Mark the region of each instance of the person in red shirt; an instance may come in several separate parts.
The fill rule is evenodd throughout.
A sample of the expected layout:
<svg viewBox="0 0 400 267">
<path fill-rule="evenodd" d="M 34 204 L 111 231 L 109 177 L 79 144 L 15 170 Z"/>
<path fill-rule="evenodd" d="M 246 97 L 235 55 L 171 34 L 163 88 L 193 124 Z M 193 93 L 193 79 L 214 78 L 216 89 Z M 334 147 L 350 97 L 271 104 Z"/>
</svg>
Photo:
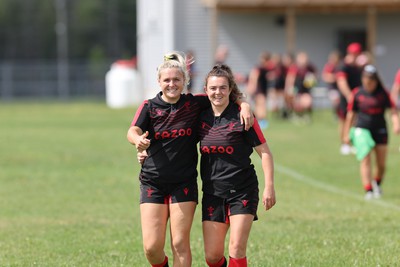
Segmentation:
<svg viewBox="0 0 400 267">
<path fill-rule="evenodd" d="M 267 98 L 269 94 L 269 90 L 270 86 L 268 78 L 272 68 L 271 63 L 271 56 L 269 52 L 263 52 L 259 57 L 259 62 L 258 66 L 254 67 L 250 72 L 246 90 L 249 95 L 253 98 L 255 105 L 255 113 L 256 117 L 259 122 L 261 127 L 264 129 L 268 127 L 268 118 L 267 114 L 268 109 L 267 104 Z"/>
<path fill-rule="evenodd" d="M 275 205 L 274 176 L 274 168 L 272 155 L 257 120 L 249 131 L 245 131 L 240 123 L 239 106 L 234 102 L 240 92 L 235 82 L 231 69 L 226 65 L 216 64 L 206 77 L 205 86 L 205 91 L 211 103 L 211 107 L 201 113 L 198 131 L 200 142 L 201 161 L 200 165 L 201 177 L 203 182 L 202 219 L 205 255 L 207 265 L 211 267 L 227 266 L 227 261 L 224 255 L 225 238 L 230 227 L 229 256 L 229 266 L 247 267 L 246 248 L 253 221 L 257 219 L 256 213 L 259 199 L 258 178 L 250 158 L 254 148 L 260 156 L 264 175 L 264 182 L 265 186 L 262 195 L 262 202 L 266 211 Z"/>
<path fill-rule="evenodd" d="M 267 75 L 268 79 L 269 88 L 268 93 L 269 91 L 268 102 L 268 109 L 276 115 L 283 117 L 285 98 L 284 92 L 286 75 L 289 67 L 288 66 L 292 63 L 288 63 L 290 55 L 286 54 L 282 55 L 278 53 L 274 53 L 271 57 L 271 66 L 270 70 Z"/>
<path fill-rule="evenodd" d="M 311 118 L 310 116 L 312 109 L 313 102 L 311 94 L 311 89 L 315 86 L 317 82 L 316 77 L 316 70 L 314 66 L 309 62 L 309 58 L 307 52 L 299 52 L 296 57 L 296 64 L 291 66 L 288 71 L 285 84 L 286 104 L 289 110 L 293 111 L 295 115 L 309 122 Z"/>
<path fill-rule="evenodd" d="M 399 69 L 396 74 L 392 87 L 391 92 L 391 96 L 397 107 L 400 105 L 399 97 L 400 91 L 400 69 Z"/>
<path fill-rule="evenodd" d="M 380 187 L 384 177 L 387 153 L 388 134 L 385 116 L 385 110 L 390 108 L 394 134 L 400 134 L 400 125 L 398 113 L 388 93 L 384 88 L 376 69 L 373 65 L 366 65 L 363 70 L 361 79 L 362 85 L 353 90 L 348 107 L 344 130 L 343 142 L 349 144 L 350 140 L 349 133 L 352 126 L 363 129 L 368 131 L 375 145 L 371 151 L 361 160 L 360 167 L 361 180 L 366 193 L 364 198 L 369 199 L 382 196 Z M 374 176 L 372 176 L 371 156 L 372 150 L 376 156 L 376 166 Z M 356 134 L 354 138 L 361 138 Z"/>
<path fill-rule="evenodd" d="M 357 63 L 357 57 L 361 54 L 362 50 L 361 44 L 357 43 L 350 43 L 347 48 L 347 53 L 343 60 L 343 64 L 340 68 L 336 75 L 336 80 L 337 84 L 340 94 L 340 98 L 339 105 L 337 111 L 339 134 L 340 139 L 343 135 L 344 131 L 344 123 L 346 119 L 347 109 L 347 105 L 351 98 L 351 93 L 353 89 L 361 85 L 361 75 L 362 69 Z M 340 153 L 344 155 L 349 155 L 351 152 L 351 146 L 345 143 L 342 143 L 340 149 Z"/>
<path fill-rule="evenodd" d="M 164 61 L 158 68 L 158 81 L 161 91 L 153 99 L 145 100 L 137 110 L 127 134 L 128 141 L 136 147 L 139 153 L 138 158 L 142 165 L 139 176 L 140 184 L 140 210 L 143 244 L 146 257 L 152 267 L 168 267 L 168 258 L 164 251 L 166 235 L 169 220 L 169 225 L 174 266 L 190 267 L 192 263 L 190 244 L 190 231 L 198 198 L 197 183 L 197 162 L 198 158 L 197 147 L 198 138 L 197 133 L 198 118 L 202 110 L 211 105 L 206 95 L 181 94 L 189 82 L 189 75 L 187 67 L 187 61 L 183 53 L 173 52 L 164 55 Z M 250 128 L 252 115 L 249 104 L 241 103 L 247 129 Z"/>
</svg>

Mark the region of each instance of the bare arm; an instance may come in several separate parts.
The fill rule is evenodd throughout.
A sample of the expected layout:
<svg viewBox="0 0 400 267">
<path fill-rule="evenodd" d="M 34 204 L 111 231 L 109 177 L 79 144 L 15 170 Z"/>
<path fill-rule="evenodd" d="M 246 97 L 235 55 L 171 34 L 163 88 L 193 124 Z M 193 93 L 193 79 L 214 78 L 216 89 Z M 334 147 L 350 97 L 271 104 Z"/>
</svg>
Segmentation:
<svg viewBox="0 0 400 267">
<path fill-rule="evenodd" d="M 245 123 L 245 130 L 247 131 L 252 127 L 254 123 L 254 119 L 253 112 L 252 112 L 250 104 L 244 101 L 242 100 L 244 99 L 239 99 L 235 102 L 241 107 L 240 116 L 240 118 L 241 124 Z"/>
<path fill-rule="evenodd" d="M 393 132 L 396 134 L 400 134 L 400 121 L 398 113 L 396 107 L 392 107 L 394 108 L 391 108 L 391 117 L 393 128 Z"/>
<path fill-rule="evenodd" d="M 294 88 L 296 75 L 292 73 L 288 73 L 285 80 L 285 88 L 284 90 L 287 95 L 293 95 L 294 93 Z"/>
<path fill-rule="evenodd" d="M 324 71 L 321 76 L 324 82 L 327 83 L 334 83 L 336 80 L 336 74 L 334 73 L 332 73 Z"/>
<path fill-rule="evenodd" d="M 131 126 L 128 131 L 127 136 L 128 141 L 137 148 L 137 158 L 139 163 L 142 164 L 147 157 L 147 153 L 146 149 L 150 146 L 150 141 L 147 137 L 149 133 L 147 130 L 144 134 L 140 127 L 135 126 Z"/>
<path fill-rule="evenodd" d="M 274 206 L 276 202 L 276 199 L 274 185 L 274 168 L 273 157 L 271 152 L 266 142 L 256 147 L 255 148 L 261 159 L 262 163 L 262 170 L 263 168 L 265 186 L 263 192 L 262 200 L 265 210 L 268 210 Z"/>
<path fill-rule="evenodd" d="M 351 96 L 351 88 L 350 88 L 346 79 L 347 78 L 342 77 L 338 77 L 337 81 L 337 85 L 340 92 L 344 95 L 348 102 L 350 100 Z"/>
<path fill-rule="evenodd" d="M 147 149 L 150 145 L 150 141 L 147 137 L 149 133 L 147 130 L 144 134 L 140 127 L 135 126 L 131 126 L 128 131 L 127 136 L 128 141 L 137 148 L 138 151 L 142 151 Z"/>
<path fill-rule="evenodd" d="M 259 75 L 259 70 L 255 68 L 253 69 L 252 69 L 249 75 L 249 78 L 248 83 L 246 89 L 248 95 L 252 96 L 256 91 L 257 84 L 257 80 Z"/>
</svg>

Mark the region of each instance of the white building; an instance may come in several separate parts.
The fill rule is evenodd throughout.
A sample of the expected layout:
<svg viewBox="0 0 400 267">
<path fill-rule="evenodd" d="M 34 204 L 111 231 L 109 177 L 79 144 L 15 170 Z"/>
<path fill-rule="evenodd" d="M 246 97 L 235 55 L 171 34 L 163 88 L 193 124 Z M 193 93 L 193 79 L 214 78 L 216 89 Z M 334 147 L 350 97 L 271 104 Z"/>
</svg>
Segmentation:
<svg viewBox="0 0 400 267">
<path fill-rule="evenodd" d="M 257 62 L 258 56 L 264 50 L 279 53 L 288 51 L 295 52 L 301 50 L 308 52 L 311 60 L 321 72 L 330 51 L 337 49 L 344 51 L 347 44 L 353 41 L 359 41 L 373 54 L 375 62 L 387 87 L 391 86 L 396 71 L 400 66 L 400 0 L 244 0 L 138 0 L 138 49 L 139 69 L 146 98 L 152 97 L 159 91 L 156 81 L 156 68 L 161 63 L 164 53 L 173 50 L 185 51 L 190 49 L 195 52 L 196 67 L 198 74 L 194 82 L 195 91 L 202 91 L 203 79 L 213 64 L 213 55 L 218 44 L 226 44 L 229 48 L 229 55 L 227 61 L 234 71 L 246 75 Z"/>
</svg>

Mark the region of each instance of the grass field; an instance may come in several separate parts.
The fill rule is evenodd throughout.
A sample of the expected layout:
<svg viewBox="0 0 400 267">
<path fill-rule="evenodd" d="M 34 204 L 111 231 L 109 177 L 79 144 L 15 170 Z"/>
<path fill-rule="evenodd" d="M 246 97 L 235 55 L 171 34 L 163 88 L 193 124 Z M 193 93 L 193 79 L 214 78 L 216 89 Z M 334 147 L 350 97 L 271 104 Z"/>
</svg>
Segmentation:
<svg viewBox="0 0 400 267">
<path fill-rule="evenodd" d="M 0 266 L 148 266 L 142 251 L 138 201 L 138 170 L 134 149 L 126 142 L 126 132 L 134 113 L 134 108 L 110 110 L 103 103 L 89 102 L 68 103 L 0 103 Z M 353 156 L 341 156 L 338 151 L 336 124 L 330 111 L 315 111 L 313 124 L 306 126 L 297 126 L 287 121 L 272 120 L 269 128 L 265 133 L 275 158 L 277 204 L 270 212 L 259 211 L 259 221 L 254 223 L 248 247 L 248 266 L 400 266 L 400 175 L 399 154 L 400 137 L 391 135 L 386 180 L 383 187 L 384 195 L 381 200 L 365 201 L 359 177 L 358 164 Z M 204 266 L 200 214 L 197 208 L 192 234 L 193 266 Z M 253 162 L 260 171 L 260 161 L 254 156 Z M 171 255 L 167 245 L 167 254 Z"/>
</svg>

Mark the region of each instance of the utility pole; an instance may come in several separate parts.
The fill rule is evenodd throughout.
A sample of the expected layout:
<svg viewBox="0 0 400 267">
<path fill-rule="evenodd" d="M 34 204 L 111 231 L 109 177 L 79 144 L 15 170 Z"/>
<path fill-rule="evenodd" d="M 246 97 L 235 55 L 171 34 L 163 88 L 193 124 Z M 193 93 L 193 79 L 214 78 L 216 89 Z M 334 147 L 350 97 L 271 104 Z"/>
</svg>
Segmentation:
<svg viewBox="0 0 400 267">
<path fill-rule="evenodd" d="M 56 16 L 56 21 L 55 30 L 57 38 L 57 89 L 59 97 L 63 100 L 66 100 L 69 96 L 69 73 L 68 50 L 68 22 L 67 13 L 66 0 L 55 0 Z"/>
</svg>

